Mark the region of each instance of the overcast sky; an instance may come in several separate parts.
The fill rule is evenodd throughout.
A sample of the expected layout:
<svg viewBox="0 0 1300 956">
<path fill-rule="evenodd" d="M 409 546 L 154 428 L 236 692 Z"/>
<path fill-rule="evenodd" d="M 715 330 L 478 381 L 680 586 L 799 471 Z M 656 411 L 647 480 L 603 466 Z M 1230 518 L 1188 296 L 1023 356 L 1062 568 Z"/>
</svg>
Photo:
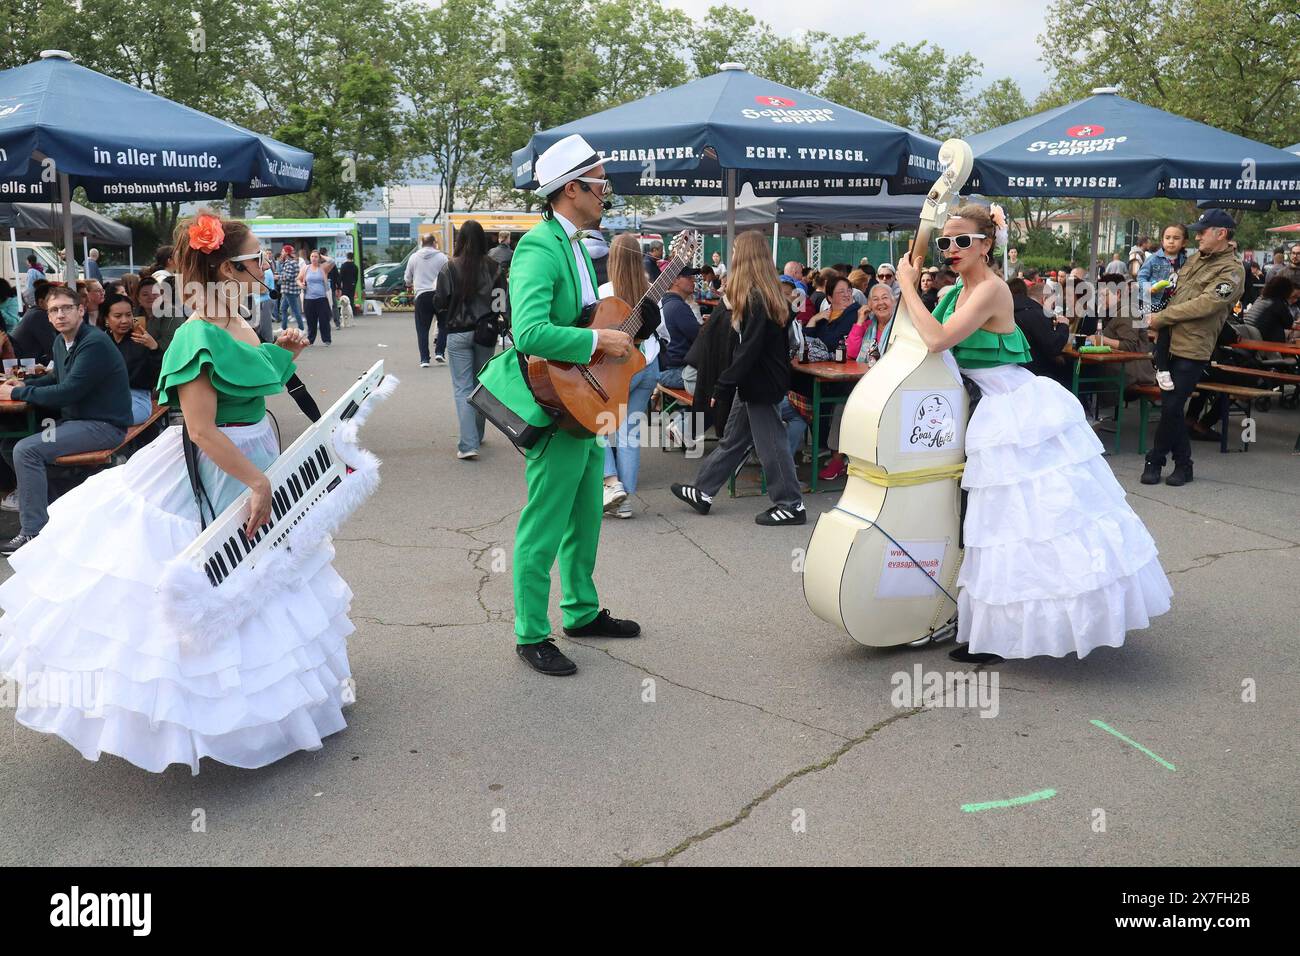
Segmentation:
<svg viewBox="0 0 1300 956">
<path fill-rule="evenodd" d="M 952 53 L 970 52 L 984 63 L 984 74 L 972 82 L 971 89 L 976 92 L 1000 76 L 1009 76 L 1019 84 L 1026 98 L 1031 101 L 1046 87 L 1043 65 L 1039 62 L 1038 35 L 1043 32 L 1048 0 L 999 0 L 995 3 L 966 0 L 906 0 L 900 4 L 875 0 L 866 4 L 840 0 L 728 0 L 731 6 L 745 9 L 783 35 L 790 35 L 797 27 L 847 35 L 861 31 L 877 41 L 883 50 L 898 42 L 915 43 L 928 39 Z M 667 5 L 682 10 L 698 21 L 704 18 L 711 3 L 707 0 L 663 0 Z"/>
</svg>

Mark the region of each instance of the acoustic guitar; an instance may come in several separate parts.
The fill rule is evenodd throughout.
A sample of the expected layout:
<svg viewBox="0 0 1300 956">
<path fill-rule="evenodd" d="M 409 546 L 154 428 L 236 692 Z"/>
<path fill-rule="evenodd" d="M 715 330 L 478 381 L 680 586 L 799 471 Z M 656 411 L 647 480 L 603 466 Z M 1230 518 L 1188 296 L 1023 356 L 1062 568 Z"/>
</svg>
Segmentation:
<svg viewBox="0 0 1300 956">
<path fill-rule="evenodd" d="M 885 353 L 850 394 L 841 423 L 841 448 L 849 461 L 849 477 L 841 500 L 818 520 L 807 551 L 803 578 L 805 598 L 817 617 L 842 628 L 861 644 L 880 647 L 933 640 L 955 629 L 955 583 L 962 559 L 960 493 L 968 399 L 955 361 L 946 353 L 929 352 L 900 299 Z M 948 205 L 968 178 L 974 159 L 967 143 L 953 139 L 944 143 L 938 156 L 945 169 L 926 197 L 919 228 L 908 255 L 918 264 L 923 263 L 931 232 L 946 221 Z"/>
<path fill-rule="evenodd" d="M 635 348 L 626 358 L 616 359 L 599 353 L 587 364 L 559 362 L 533 356 L 527 361 L 528 383 L 537 402 L 557 416 L 557 427 L 577 435 L 602 435 L 615 432 L 626 416 L 631 379 L 645 367 L 645 357 Z M 606 297 L 584 310 L 577 326 L 598 329 L 616 329 L 633 336 L 642 326 L 641 307 L 647 300 L 656 303 L 690 261 L 698 241 L 692 233 L 682 232 L 672 242 L 670 259 L 659 276 L 634 306 L 614 296 Z"/>
</svg>

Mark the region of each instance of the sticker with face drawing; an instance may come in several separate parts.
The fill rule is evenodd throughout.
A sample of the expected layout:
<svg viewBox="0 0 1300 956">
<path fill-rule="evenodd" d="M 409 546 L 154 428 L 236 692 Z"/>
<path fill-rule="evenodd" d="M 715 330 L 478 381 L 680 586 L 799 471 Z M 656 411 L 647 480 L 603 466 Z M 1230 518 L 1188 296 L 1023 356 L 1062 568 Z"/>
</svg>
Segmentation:
<svg viewBox="0 0 1300 956">
<path fill-rule="evenodd" d="M 962 441 L 966 410 L 964 389 L 940 389 L 936 390 L 909 390 L 905 392 L 900 423 L 900 451 L 913 453 L 950 452 Z"/>
</svg>

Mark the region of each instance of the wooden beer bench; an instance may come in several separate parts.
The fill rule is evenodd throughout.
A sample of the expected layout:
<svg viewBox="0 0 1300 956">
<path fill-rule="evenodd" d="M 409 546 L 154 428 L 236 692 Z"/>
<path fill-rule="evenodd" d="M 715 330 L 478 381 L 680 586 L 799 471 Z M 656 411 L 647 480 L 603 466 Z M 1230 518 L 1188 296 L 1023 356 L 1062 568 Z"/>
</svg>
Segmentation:
<svg viewBox="0 0 1300 956">
<path fill-rule="evenodd" d="M 1220 453 L 1228 453 L 1228 430 L 1230 413 L 1234 407 L 1248 417 L 1255 399 L 1275 397 L 1272 390 L 1214 382 L 1201 382 L 1192 391 L 1226 396 L 1228 400 L 1224 402 L 1220 422 Z M 1140 396 L 1138 453 L 1146 455 L 1146 435 L 1150 408 L 1159 406 L 1163 394 L 1157 385 L 1134 385 L 1129 392 Z M 1242 452 L 1248 451 L 1248 443 L 1242 442 Z M 1250 375 L 1257 375 L 1256 370 L 1246 370 Z"/>
<path fill-rule="evenodd" d="M 662 384 L 657 384 L 651 399 L 657 402 L 660 416 L 660 435 L 661 451 L 667 452 L 670 448 L 666 436 L 666 428 L 668 417 L 672 412 L 682 407 L 688 415 L 693 403 L 693 395 L 683 389 L 671 388 Z"/>
<path fill-rule="evenodd" d="M 169 407 L 155 404 L 149 417 L 143 422 L 128 429 L 122 442 L 113 448 L 59 456 L 54 460 L 54 464 L 63 467 L 96 470 L 125 461 L 126 456 L 124 450 L 130 447 L 142 433 L 166 416 Z"/>
</svg>

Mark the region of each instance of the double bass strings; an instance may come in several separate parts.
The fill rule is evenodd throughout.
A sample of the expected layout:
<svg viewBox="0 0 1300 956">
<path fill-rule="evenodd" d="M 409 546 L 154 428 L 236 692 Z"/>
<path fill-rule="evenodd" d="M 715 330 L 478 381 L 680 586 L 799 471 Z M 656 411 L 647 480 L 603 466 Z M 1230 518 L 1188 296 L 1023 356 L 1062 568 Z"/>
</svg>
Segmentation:
<svg viewBox="0 0 1300 956">
<path fill-rule="evenodd" d="M 832 509 L 849 515 L 880 531 L 888 540 L 902 551 L 912 563 L 915 568 L 956 605 L 957 599 L 933 577 L 926 571 L 918 560 L 899 542 L 885 529 L 873 520 L 850 510 L 837 503 Z"/>
</svg>

